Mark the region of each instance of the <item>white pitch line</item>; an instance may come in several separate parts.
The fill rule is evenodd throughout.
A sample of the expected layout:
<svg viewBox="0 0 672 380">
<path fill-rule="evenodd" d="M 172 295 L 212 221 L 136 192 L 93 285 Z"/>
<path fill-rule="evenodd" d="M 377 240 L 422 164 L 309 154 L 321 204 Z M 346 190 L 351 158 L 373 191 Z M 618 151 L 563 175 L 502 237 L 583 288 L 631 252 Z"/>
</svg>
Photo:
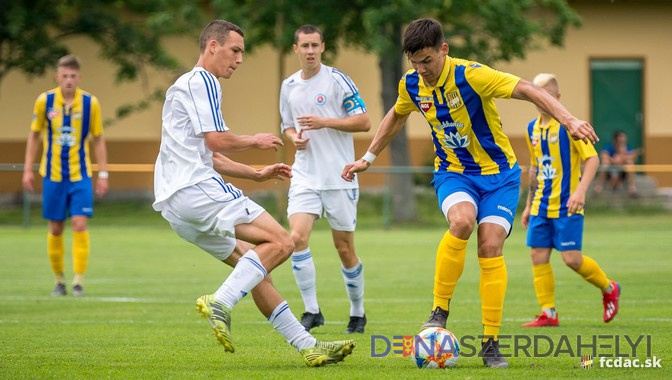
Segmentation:
<svg viewBox="0 0 672 380">
<path fill-rule="evenodd" d="M 64 319 L 39 321 L 39 325 L 63 325 L 90 324 L 94 325 L 99 324 L 120 324 L 118 325 L 131 324 L 182 324 L 186 321 L 182 319 L 176 318 L 169 320 L 157 320 L 139 319 L 135 320 L 131 319 L 123 319 L 117 320 L 113 319 L 99 320 L 79 320 L 75 319 L 63 320 Z M 369 320 L 369 324 L 378 325 L 396 325 L 400 324 L 419 325 L 424 321 L 419 319 L 417 320 Z M 672 318 L 621 318 L 620 320 L 624 322 L 672 322 Z M 269 322 L 262 320 L 257 320 L 249 321 L 234 319 L 234 324 L 249 325 L 265 325 Z M 27 320 L 22 320 L 12 319 L 4 320 L 0 319 L 0 324 L 13 324 L 36 323 L 35 319 Z M 599 322 L 599 318 L 563 318 L 563 321 L 588 321 Z M 329 320 L 324 322 L 327 325 L 346 325 L 348 321 L 344 320 Z M 503 322 L 522 322 L 529 321 L 529 318 L 504 318 Z M 475 320 L 455 319 L 450 319 L 449 324 L 472 323 Z M 191 323 L 198 324 L 203 323 L 201 319 L 195 317 Z"/>
</svg>

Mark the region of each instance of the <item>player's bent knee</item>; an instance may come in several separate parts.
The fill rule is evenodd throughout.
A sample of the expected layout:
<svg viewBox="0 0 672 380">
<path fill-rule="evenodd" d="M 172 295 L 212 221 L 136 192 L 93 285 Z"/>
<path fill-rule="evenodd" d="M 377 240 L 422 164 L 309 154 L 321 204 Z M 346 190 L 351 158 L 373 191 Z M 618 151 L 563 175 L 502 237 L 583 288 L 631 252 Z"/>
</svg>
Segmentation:
<svg viewBox="0 0 672 380">
<path fill-rule="evenodd" d="M 581 267 L 582 263 L 582 256 L 580 255 L 571 255 L 563 254 L 563 260 L 567 266 L 576 271 Z"/>
<path fill-rule="evenodd" d="M 279 254 L 281 257 L 283 261 L 289 258 L 294 251 L 295 247 L 295 243 L 294 243 L 293 239 L 288 236 L 284 236 L 279 239 L 278 243 L 279 249 Z"/>
<path fill-rule="evenodd" d="M 309 243 L 309 240 L 308 235 L 301 234 L 296 232 L 292 232 L 291 235 L 291 239 L 295 247 L 299 247 L 300 250 L 303 247 L 307 247 Z"/>
<path fill-rule="evenodd" d="M 451 231 L 456 233 L 459 235 L 469 235 L 472 233 L 475 226 L 475 219 L 470 218 L 466 216 L 459 214 L 451 215 L 451 218 L 449 219 L 450 227 Z"/>
</svg>

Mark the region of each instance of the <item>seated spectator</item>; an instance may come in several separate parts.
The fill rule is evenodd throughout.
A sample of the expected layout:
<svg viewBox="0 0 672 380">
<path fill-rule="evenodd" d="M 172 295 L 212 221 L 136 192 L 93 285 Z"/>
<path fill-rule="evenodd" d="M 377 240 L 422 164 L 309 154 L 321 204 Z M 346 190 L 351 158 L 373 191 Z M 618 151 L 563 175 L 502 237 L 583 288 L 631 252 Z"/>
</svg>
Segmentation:
<svg viewBox="0 0 672 380">
<path fill-rule="evenodd" d="M 627 136 L 625 132 L 619 130 L 615 132 L 612 138 L 612 142 L 604 146 L 600 154 L 600 160 L 603 167 L 595 187 L 595 191 L 600 193 L 604 188 L 606 182 L 611 189 L 616 190 L 620 188 L 627 179 L 628 193 L 632 196 L 638 195 L 635 179 L 635 172 L 631 171 L 625 171 L 623 165 L 627 165 L 634 164 L 637 157 L 640 153 L 640 149 L 633 149 L 627 142 Z"/>
</svg>

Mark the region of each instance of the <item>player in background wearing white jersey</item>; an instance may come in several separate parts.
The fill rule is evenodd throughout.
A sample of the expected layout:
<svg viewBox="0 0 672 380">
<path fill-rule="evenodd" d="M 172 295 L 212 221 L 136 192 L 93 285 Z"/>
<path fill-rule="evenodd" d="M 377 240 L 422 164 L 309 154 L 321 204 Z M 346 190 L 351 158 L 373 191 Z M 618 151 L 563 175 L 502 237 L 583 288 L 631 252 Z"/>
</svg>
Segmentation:
<svg viewBox="0 0 672 380">
<path fill-rule="evenodd" d="M 258 180 L 290 178 L 291 174 L 290 166 L 278 163 L 258 169 L 233 161 L 224 155 L 230 152 L 251 149 L 275 149 L 283 143 L 276 135 L 261 133 L 251 136 L 236 135 L 229 131 L 220 111 L 222 90 L 217 78 L 229 79 L 243 59 L 244 45 L 243 31 L 237 26 L 225 20 L 215 20 L 206 26 L 200 35 L 200 55 L 195 67 L 189 72 L 181 76 L 167 91 L 162 116 L 162 137 L 160 150 L 156 163 L 154 183 L 156 200 L 153 206 L 167 220 L 178 235 L 235 269 L 214 294 L 201 296 L 197 301 L 197 309 L 210 324 L 218 341 L 230 352 L 234 351 L 230 327 L 232 309 L 250 290 L 256 305 L 277 331 L 302 354 L 308 366 L 318 366 L 339 362 L 353 350 L 355 341 L 319 342 L 303 328 L 291 312 L 286 302 L 273 286 L 268 273 L 287 259 L 293 250 L 293 244 L 288 234 L 264 209 L 243 195 L 242 191 L 223 179 L 220 174 Z"/>
<path fill-rule="evenodd" d="M 342 264 L 341 270 L 350 302 L 350 319 L 345 333 L 363 333 L 366 323 L 363 300 L 364 288 L 364 276 L 362 263 L 355 252 L 354 237 L 358 196 L 358 181 L 347 182 L 340 177 L 341 169 L 354 158 L 354 145 L 352 133 L 369 131 L 370 121 L 366 107 L 354 82 L 345 74 L 334 68 L 322 64 L 321 56 L 325 49 L 322 31 L 313 25 L 304 25 L 295 32 L 293 50 L 298 56 L 301 69 L 283 81 L 280 96 L 281 129 L 296 147 L 295 161 L 292 167 L 293 175 L 289 192 L 288 211 L 291 235 L 295 248 L 292 258 L 292 269 L 305 305 L 305 310 L 300 323 L 308 330 L 324 324 L 324 318 L 317 301 L 315 268 L 309 242 L 309 238 L 315 221 L 324 214 L 331 227 L 333 240 Z"/>
</svg>

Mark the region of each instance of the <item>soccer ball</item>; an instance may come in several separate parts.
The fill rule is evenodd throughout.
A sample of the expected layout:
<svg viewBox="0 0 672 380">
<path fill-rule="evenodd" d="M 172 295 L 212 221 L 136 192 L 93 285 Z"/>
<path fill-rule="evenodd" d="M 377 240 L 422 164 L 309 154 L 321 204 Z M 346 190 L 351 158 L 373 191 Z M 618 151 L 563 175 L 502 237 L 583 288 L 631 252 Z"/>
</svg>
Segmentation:
<svg viewBox="0 0 672 380">
<path fill-rule="evenodd" d="M 453 333 L 445 329 L 436 327 L 423 329 L 419 334 L 414 337 L 413 344 L 413 360 L 418 368 L 450 368 L 455 366 L 459 357 L 459 348 L 458 341 Z"/>
</svg>

